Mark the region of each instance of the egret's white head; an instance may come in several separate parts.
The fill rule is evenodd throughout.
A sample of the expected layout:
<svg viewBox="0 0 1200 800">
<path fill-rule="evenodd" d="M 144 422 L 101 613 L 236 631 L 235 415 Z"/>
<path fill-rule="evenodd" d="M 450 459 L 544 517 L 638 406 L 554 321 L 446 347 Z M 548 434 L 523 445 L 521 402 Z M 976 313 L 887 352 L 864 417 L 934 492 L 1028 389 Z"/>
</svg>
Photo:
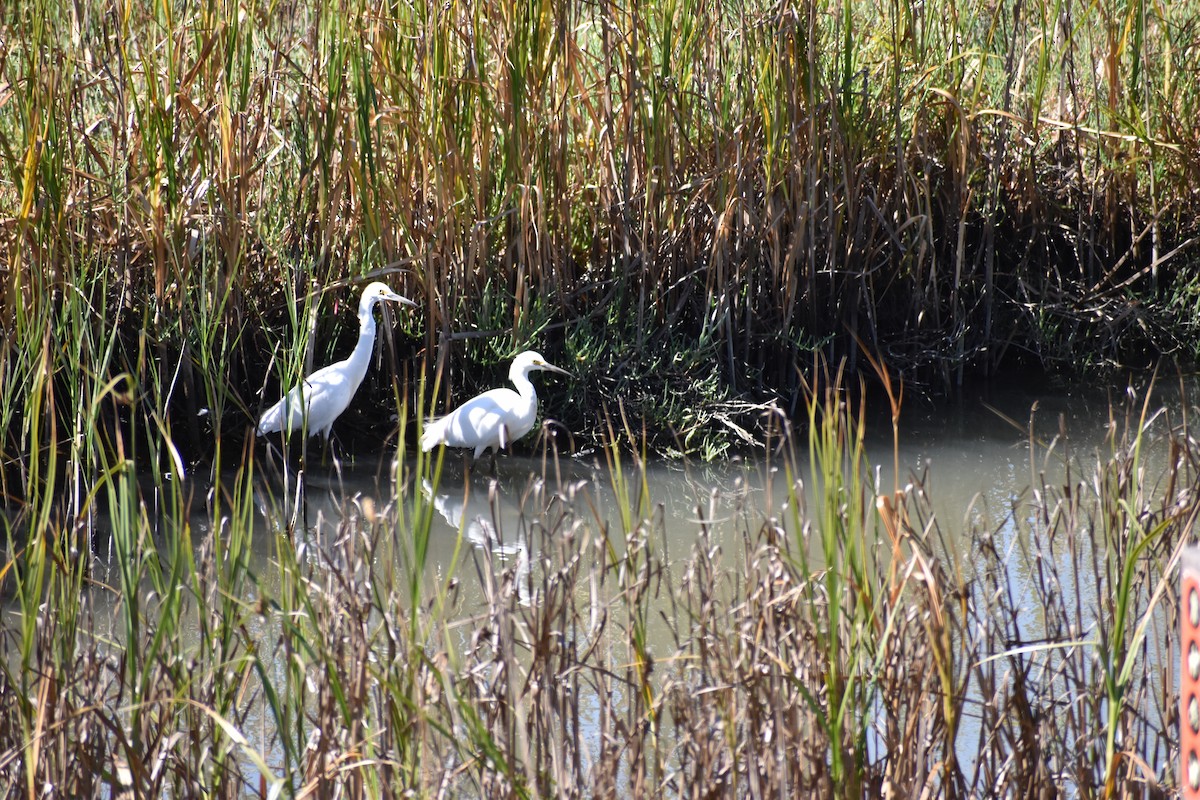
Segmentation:
<svg viewBox="0 0 1200 800">
<path fill-rule="evenodd" d="M 369 313 L 374 304 L 381 300 L 391 301 L 415 307 L 416 303 L 392 291 L 388 285 L 382 282 L 377 281 L 369 284 L 363 291 L 360 302 L 360 313 Z"/>
<path fill-rule="evenodd" d="M 525 375 L 533 371 L 543 370 L 569 376 L 570 373 L 547 362 L 540 353 L 533 351 L 524 351 L 515 357 L 510 370 L 510 376 Z"/>
</svg>

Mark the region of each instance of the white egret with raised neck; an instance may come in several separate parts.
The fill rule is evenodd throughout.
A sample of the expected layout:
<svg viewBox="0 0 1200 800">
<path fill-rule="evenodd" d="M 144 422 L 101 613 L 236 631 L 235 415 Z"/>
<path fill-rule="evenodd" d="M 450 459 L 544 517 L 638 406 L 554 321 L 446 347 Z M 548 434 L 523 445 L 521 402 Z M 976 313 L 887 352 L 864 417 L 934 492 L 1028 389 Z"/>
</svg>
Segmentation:
<svg viewBox="0 0 1200 800">
<path fill-rule="evenodd" d="M 308 436 L 320 435 L 328 439 L 333 422 L 346 410 L 363 379 L 369 365 L 375 339 L 376 325 L 373 313 L 375 304 L 383 300 L 416 307 L 416 303 L 394 292 L 383 282 L 373 282 L 362 291 L 358 312 L 360 327 L 358 343 L 348 358 L 320 369 L 305 378 L 280 400 L 264 412 L 257 427 L 258 436 L 281 431 L 286 435 L 307 425 Z"/>
</svg>

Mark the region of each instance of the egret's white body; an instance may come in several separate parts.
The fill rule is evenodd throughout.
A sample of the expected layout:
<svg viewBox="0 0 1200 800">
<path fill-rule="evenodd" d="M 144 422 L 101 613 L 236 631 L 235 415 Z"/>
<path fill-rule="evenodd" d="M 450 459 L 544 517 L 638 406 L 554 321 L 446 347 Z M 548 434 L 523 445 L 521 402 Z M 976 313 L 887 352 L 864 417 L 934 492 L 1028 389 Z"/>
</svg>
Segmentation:
<svg viewBox="0 0 1200 800">
<path fill-rule="evenodd" d="M 328 439 L 333 422 L 346 410 L 366 373 L 372 353 L 376 329 L 373 311 L 376 303 L 383 300 L 415 306 L 414 302 L 394 292 L 383 282 L 373 282 L 364 289 L 360 300 L 358 313 L 360 324 L 359 339 L 351 355 L 346 359 L 318 370 L 294 387 L 279 401 L 263 413 L 257 428 L 258 436 L 281 431 L 286 435 L 306 425 L 310 436 L 320 434 Z"/>
<path fill-rule="evenodd" d="M 499 388 L 490 390 L 473 398 L 443 417 L 427 421 L 420 442 L 421 450 L 428 451 L 440 444 L 452 447 L 473 449 L 476 461 L 488 448 L 496 452 L 530 432 L 534 425 L 537 413 L 537 396 L 528 374 L 534 371 L 545 370 L 570 375 L 566 371 L 547 363 L 538 352 L 526 351 L 515 357 L 508 376 L 517 389 Z"/>
</svg>

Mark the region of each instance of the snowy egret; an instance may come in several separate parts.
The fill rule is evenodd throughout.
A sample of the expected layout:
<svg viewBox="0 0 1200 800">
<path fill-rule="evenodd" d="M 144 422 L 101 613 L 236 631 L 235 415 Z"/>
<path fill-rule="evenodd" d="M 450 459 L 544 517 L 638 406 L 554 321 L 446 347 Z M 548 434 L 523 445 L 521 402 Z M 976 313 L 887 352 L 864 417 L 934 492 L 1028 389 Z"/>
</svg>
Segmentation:
<svg viewBox="0 0 1200 800">
<path fill-rule="evenodd" d="M 439 444 L 461 448 L 473 448 L 476 461 L 489 448 L 495 452 L 524 436 L 533 428 L 537 412 L 537 396 L 528 374 L 534 371 L 545 370 L 569 376 L 568 372 L 546 362 L 538 352 L 526 351 L 515 357 L 509 372 L 510 381 L 517 387 L 516 391 L 506 388 L 493 389 L 476 396 L 445 416 L 427 421 L 420 442 L 421 449 L 427 452 Z"/>
<path fill-rule="evenodd" d="M 282 430 L 286 436 L 306 423 L 309 436 L 320 434 L 327 439 L 334 421 L 344 412 L 362 381 L 368 368 L 376 331 L 373 309 L 377 302 L 383 300 L 416 306 L 414 302 L 394 292 L 383 282 L 373 282 L 366 287 L 361 296 L 358 313 L 360 324 L 359 340 L 349 358 L 322 368 L 306 378 L 263 414 L 257 428 L 258 436 Z"/>
</svg>

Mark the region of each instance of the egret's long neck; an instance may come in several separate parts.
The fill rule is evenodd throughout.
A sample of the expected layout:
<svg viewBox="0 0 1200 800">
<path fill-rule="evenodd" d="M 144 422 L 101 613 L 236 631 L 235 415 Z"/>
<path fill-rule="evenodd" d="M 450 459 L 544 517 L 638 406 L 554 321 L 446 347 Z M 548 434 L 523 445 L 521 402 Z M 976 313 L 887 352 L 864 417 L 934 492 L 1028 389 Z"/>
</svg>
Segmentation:
<svg viewBox="0 0 1200 800">
<path fill-rule="evenodd" d="M 360 304 L 359 314 L 360 324 L 360 335 L 354 350 L 348 360 L 361 381 L 361 376 L 365 374 L 373 349 L 376 330 L 376 325 L 373 314 L 374 301 L 363 300 Z"/>
<path fill-rule="evenodd" d="M 536 393 L 533 385 L 529 379 L 527 370 L 516 367 L 510 368 L 510 380 L 515 386 L 518 392 L 523 398 L 536 400 Z"/>
</svg>

